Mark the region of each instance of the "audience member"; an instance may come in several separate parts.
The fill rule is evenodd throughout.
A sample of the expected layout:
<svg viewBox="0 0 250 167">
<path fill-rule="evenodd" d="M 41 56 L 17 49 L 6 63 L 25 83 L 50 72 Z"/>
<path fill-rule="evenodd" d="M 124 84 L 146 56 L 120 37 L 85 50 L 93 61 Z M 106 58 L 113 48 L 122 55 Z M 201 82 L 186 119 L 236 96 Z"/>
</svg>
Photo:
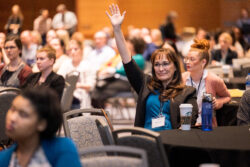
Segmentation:
<svg viewBox="0 0 250 167">
<path fill-rule="evenodd" d="M 194 38 L 193 38 L 187 42 L 186 42 L 181 51 L 182 56 L 185 57 L 188 55 L 190 49 L 192 44 L 194 44 L 194 40 L 196 39 L 197 40 L 201 40 L 206 38 L 207 34 L 207 33 L 203 28 L 199 28 Z"/>
<path fill-rule="evenodd" d="M 75 91 L 74 92 L 74 97 L 72 107 L 72 109 L 81 108 L 89 108 L 91 107 L 90 96 L 89 92 L 94 88 L 96 80 L 96 72 L 95 67 L 93 70 L 93 64 L 92 64 L 84 59 L 82 52 L 83 52 L 82 43 L 78 42 L 80 41 L 71 40 L 69 44 L 69 55 L 71 58 L 71 60 L 67 61 L 64 62 L 58 71 L 58 75 L 59 74 L 65 77 L 66 77 L 66 75 L 72 72 L 78 72 L 79 74 L 79 78 L 77 82 Z"/>
<path fill-rule="evenodd" d="M 31 35 L 32 41 L 36 46 L 37 44 L 37 46 L 39 50 L 42 46 L 42 39 L 41 34 L 37 31 L 33 30 L 32 32 L 31 30 Z"/>
<path fill-rule="evenodd" d="M 0 66 L 3 65 L 4 61 L 4 57 L 3 56 L 5 55 L 2 55 L 7 53 L 4 53 L 4 44 L 6 39 L 6 35 L 2 32 L 0 32 Z"/>
<path fill-rule="evenodd" d="M 246 90 L 241 98 L 241 99 L 239 107 L 237 114 L 237 124 L 240 125 L 250 125 L 250 90 Z"/>
<path fill-rule="evenodd" d="M 219 37 L 219 41 L 220 49 L 214 50 L 212 52 L 212 64 L 218 65 L 222 64 L 223 65 L 225 64 L 232 65 L 232 59 L 237 58 L 237 53 L 231 50 L 230 48 L 232 45 L 232 38 L 230 34 L 226 32 L 223 32 Z"/>
<path fill-rule="evenodd" d="M 93 68 L 95 65 L 96 70 L 99 70 L 100 66 L 110 59 L 115 56 L 115 52 L 111 47 L 107 46 L 107 38 L 106 33 L 102 31 L 97 31 L 94 36 L 95 48 L 88 57 L 87 57 L 92 64 Z"/>
<path fill-rule="evenodd" d="M 177 36 L 175 28 L 175 23 L 178 16 L 177 12 L 173 11 L 170 11 L 168 15 L 167 16 L 165 25 L 163 25 L 160 27 L 162 34 L 163 39 L 166 40 L 170 40 L 174 42 L 176 42 L 177 38 Z"/>
<path fill-rule="evenodd" d="M 50 41 L 50 46 L 56 50 L 56 59 L 55 63 L 53 67 L 53 71 L 57 73 L 60 68 L 64 62 L 69 60 L 70 59 L 65 53 L 65 46 L 63 41 L 58 38 L 55 38 Z"/>
<path fill-rule="evenodd" d="M 152 43 L 152 41 L 150 33 L 151 32 L 149 28 L 144 27 L 142 28 L 141 29 L 141 33 L 140 34 L 142 39 L 143 37 L 143 39 L 147 44 Z M 161 33 L 160 31 L 160 36 L 162 39 Z"/>
<path fill-rule="evenodd" d="M 52 39 L 57 37 L 56 31 L 52 29 L 48 31 L 46 35 L 46 44 L 48 45 Z"/>
<path fill-rule="evenodd" d="M 159 49 L 155 51 L 151 57 L 152 69 L 152 77 L 143 73 L 138 67 L 134 61 L 131 57 L 129 51 L 126 46 L 125 40 L 123 34 L 121 30 L 121 25 L 124 19 L 125 11 L 121 16 L 118 5 L 114 5 L 110 6 L 111 16 L 107 11 L 106 13 L 110 20 L 113 27 L 118 49 L 120 53 L 122 60 L 124 64 L 125 71 L 131 85 L 135 90 L 138 96 L 136 111 L 135 126 L 139 126 L 156 131 L 168 129 L 175 129 L 180 127 L 180 112 L 179 105 L 182 103 L 190 103 L 193 105 L 192 120 L 192 125 L 194 125 L 196 121 L 198 115 L 198 111 L 197 106 L 195 95 L 195 89 L 191 87 L 187 87 L 183 85 L 182 80 L 178 59 L 175 53 L 168 49 Z M 160 125 L 154 126 L 156 124 L 151 125 L 154 120 L 160 121 Z"/>
<path fill-rule="evenodd" d="M 227 103 L 231 100 L 229 92 L 223 80 L 214 74 L 209 72 L 205 69 L 208 64 L 209 60 L 209 43 L 207 40 L 203 39 L 204 40 L 195 40 L 193 45 L 192 43 L 191 48 L 188 54 L 185 59 L 186 66 L 187 68 L 187 72 L 183 73 L 183 80 L 186 85 L 196 88 L 197 96 L 197 102 L 199 110 L 199 116 L 197 120 L 197 124 L 200 125 L 201 123 L 202 101 L 202 97 L 204 92 L 212 94 L 213 98 L 213 107 L 215 110 L 220 109 L 223 105 L 223 104 Z M 214 117 L 213 125 L 215 126 L 217 125 L 216 118 Z"/>
<path fill-rule="evenodd" d="M 36 62 L 36 52 L 38 48 L 38 46 L 33 42 L 31 34 L 31 31 L 27 30 L 26 30 L 22 32 L 20 36 L 23 47 L 22 48 L 22 58 L 24 62 L 28 65 L 32 67 Z"/>
<path fill-rule="evenodd" d="M 33 30 L 37 31 L 41 34 L 42 40 L 42 45 L 45 45 L 46 41 L 46 33 L 50 30 L 52 22 L 51 18 L 49 18 L 49 13 L 48 9 L 41 9 L 40 11 L 40 15 L 34 20 L 33 29 Z"/>
<path fill-rule="evenodd" d="M 73 40 L 75 40 L 81 42 L 83 45 L 84 50 L 83 55 L 85 58 L 88 57 L 93 50 L 93 47 L 92 49 L 91 45 L 85 43 L 85 39 L 84 35 L 80 32 L 74 32 L 71 38 Z"/>
<path fill-rule="evenodd" d="M 235 38 L 235 41 L 239 43 L 241 43 L 239 44 L 243 47 L 244 51 L 248 51 L 246 50 L 250 47 L 250 43 L 247 42 L 244 38 L 240 28 L 236 27 L 233 27 L 232 30 L 234 34 Z"/>
<path fill-rule="evenodd" d="M 131 88 L 127 79 L 125 71 L 119 54 L 115 55 L 117 56 L 112 57 L 109 61 L 104 64 L 98 72 L 97 75 L 99 82 L 104 83 L 105 84 L 98 85 L 98 81 L 96 87 L 91 94 L 92 106 L 96 108 L 105 108 L 105 103 L 107 99 L 116 95 L 121 92 L 130 92 Z M 140 68 L 142 70 L 144 70 L 145 62 L 143 57 L 142 56 L 146 44 L 142 38 L 135 38 L 127 40 L 127 46 L 132 56 L 132 58 Z"/>
<path fill-rule="evenodd" d="M 237 20 L 237 25 L 241 30 L 244 37 L 247 42 L 250 43 L 250 21 L 249 12 L 246 8 L 242 8 L 241 11 L 241 18 Z"/>
<path fill-rule="evenodd" d="M 62 29 L 67 30 L 70 36 L 75 32 L 77 24 L 77 18 L 74 12 L 68 11 L 65 4 L 59 4 L 56 9 L 57 10 L 57 14 L 53 17 L 52 23 L 52 27 L 57 30 L 60 29 Z"/>
<path fill-rule="evenodd" d="M 14 100 L 11 107 L 8 111 L 6 117 L 6 126 L 5 130 L 8 137 L 15 141 L 15 142 L 12 146 L 5 150 L 0 152 L 0 161 L 1 167 L 29 167 L 38 166 L 69 167 L 67 166 L 81 167 L 80 159 L 76 147 L 70 139 L 55 137 L 62 124 L 62 114 L 59 101 L 56 96 L 55 93 L 47 88 L 32 88 L 24 91 L 18 96 Z"/>
<path fill-rule="evenodd" d="M 12 35 L 20 35 L 23 22 L 23 15 L 21 9 L 19 5 L 16 4 L 12 6 L 12 12 L 9 18 L 8 19 L 6 26 L 5 24 L 5 28 L 7 31 L 7 36 Z"/>
<path fill-rule="evenodd" d="M 147 44 L 147 47 L 143 54 L 144 59 L 148 61 L 150 61 L 150 58 L 153 52 L 157 49 L 161 48 L 163 44 L 162 38 L 160 30 L 156 29 L 152 29 L 150 34 L 151 40 L 152 42 Z"/>
<path fill-rule="evenodd" d="M 48 46 L 42 48 L 37 51 L 37 66 L 40 72 L 31 74 L 27 79 L 22 88 L 35 87 L 39 86 L 48 87 L 52 88 L 57 94 L 59 98 L 60 99 L 61 99 L 65 84 L 64 78 L 62 76 L 58 75 L 54 72 L 53 71 L 53 64 L 55 63 L 56 59 L 56 51 L 52 48 Z"/>
<path fill-rule="evenodd" d="M 6 39 L 4 47 L 4 50 L 9 60 L 9 63 L 1 66 L 0 69 L 0 86 L 21 87 L 19 86 L 23 85 L 26 79 L 31 72 L 32 72 L 29 66 L 24 63 L 21 58 L 22 56 L 22 45 L 21 40 L 17 37 L 11 36 Z"/>
<path fill-rule="evenodd" d="M 56 31 L 57 36 L 59 39 L 63 41 L 65 50 L 68 50 L 70 48 L 68 47 L 70 39 L 68 31 L 60 29 Z"/>
</svg>

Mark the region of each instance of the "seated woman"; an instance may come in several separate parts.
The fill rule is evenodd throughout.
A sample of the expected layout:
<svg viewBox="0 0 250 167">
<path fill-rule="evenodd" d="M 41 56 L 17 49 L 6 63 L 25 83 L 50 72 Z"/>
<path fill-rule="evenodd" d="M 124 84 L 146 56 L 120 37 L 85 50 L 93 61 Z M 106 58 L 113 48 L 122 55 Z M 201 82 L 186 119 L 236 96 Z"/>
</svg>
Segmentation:
<svg viewBox="0 0 250 167">
<path fill-rule="evenodd" d="M 71 57 L 71 59 L 63 63 L 58 71 L 58 74 L 63 76 L 65 78 L 67 74 L 68 74 L 75 71 L 79 73 L 79 78 L 77 82 L 75 91 L 74 92 L 74 97 L 72 107 L 72 109 L 81 108 L 89 108 L 91 107 L 90 96 L 89 92 L 93 89 L 96 81 L 96 69 L 89 62 L 84 59 L 82 55 L 83 55 L 82 43 L 78 41 L 72 39 L 69 43 L 69 57 Z"/>
<path fill-rule="evenodd" d="M 10 36 L 10 37 L 6 39 L 4 47 L 5 52 L 9 60 L 9 63 L 4 65 L 0 66 L 0 86 L 17 87 L 19 87 L 23 85 L 25 81 L 29 74 L 33 73 L 32 72 L 31 68 L 23 62 L 21 58 L 22 54 L 22 45 L 21 41 L 18 37 Z"/>
<path fill-rule="evenodd" d="M 180 112 L 179 105 L 183 103 L 189 103 L 193 105 L 192 120 L 192 125 L 194 125 L 196 121 L 198 114 L 198 110 L 196 101 L 195 92 L 196 92 L 194 88 L 185 86 L 182 82 L 182 80 L 178 58 L 174 52 L 168 49 L 159 49 L 154 52 L 151 57 L 152 69 L 152 76 L 146 75 L 140 70 L 135 62 L 132 58 L 126 46 L 125 41 L 123 34 L 121 30 L 121 25 L 125 15 L 125 11 L 121 16 L 119 9 L 117 5 L 110 6 L 111 16 L 106 12 L 110 20 L 113 27 L 115 37 L 117 44 L 118 49 L 120 53 L 128 79 L 131 85 L 135 90 L 138 96 L 136 111 L 135 126 L 143 127 L 149 129 L 156 131 L 164 130 L 169 129 L 175 129 L 180 127 Z M 152 122 L 156 119 L 160 119 L 160 124 L 157 126 L 152 126 Z"/>
<path fill-rule="evenodd" d="M 119 54 L 117 54 L 117 55 L 113 57 L 101 67 L 97 74 L 99 80 L 103 81 L 106 83 L 98 87 L 98 81 L 96 87 L 91 94 L 92 106 L 96 108 L 105 108 L 105 103 L 107 99 L 116 95 L 121 92 L 127 92 L 131 91 L 131 88 L 127 79 L 125 71 Z M 141 70 L 144 70 L 145 62 L 143 57 L 142 54 L 144 51 L 146 45 L 143 39 L 139 38 L 133 38 L 127 40 L 127 45 L 132 55 L 132 59 L 137 63 Z M 112 48 L 116 48 L 114 49 L 117 50 L 116 46 Z"/>
<path fill-rule="evenodd" d="M 8 111 L 6 117 L 6 133 L 8 137 L 15 141 L 15 144 L 5 150 L 0 152 L 0 161 L 1 167 L 20 166 L 24 167 L 39 166 L 68 167 L 69 166 L 79 167 L 81 166 L 78 153 L 75 146 L 71 140 L 67 138 L 63 138 L 55 137 L 56 133 L 62 125 L 62 116 L 59 102 L 55 93 L 48 88 L 41 87 L 43 88 L 33 88 L 25 90 L 20 95 L 15 98 L 10 109 Z"/>
<path fill-rule="evenodd" d="M 232 48 L 229 47 L 232 47 L 232 38 L 230 34 L 226 32 L 223 32 L 219 37 L 219 41 L 220 49 L 216 50 L 214 50 L 210 53 L 212 53 L 212 64 L 215 65 L 226 65 L 224 64 L 232 65 L 232 59 L 234 59 L 238 57 L 236 52 L 230 49 Z"/>
<path fill-rule="evenodd" d="M 49 87 L 56 91 L 56 92 L 58 95 L 59 99 L 61 99 L 65 84 L 64 78 L 54 72 L 53 71 L 53 64 L 55 63 L 56 59 L 56 53 L 54 49 L 50 47 L 46 46 L 43 48 L 42 48 L 37 51 L 37 61 L 36 63 L 38 68 L 40 72 L 34 73 L 29 76 L 26 81 L 22 87 L 23 88 L 39 86 Z"/>
<path fill-rule="evenodd" d="M 204 40 L 195 40 L 195 43 L 191 45 L 191 48 L 189 52 L 184 61 L 185 61 L 187 69 L 187 72 L 183 73 L 183 80 L 186 85 L 191 86 L 196 88 L 197 96 L 197 102 L 199 110 L 199 116 L 197 120 L 197 124 L 201 123 L 202 98 L 204 92 L 206 92 L 212 94 L 213 98 L 213 107 L 215 110 L 219 109 L 224 105 L 222 104 L 228 103 L 231 99 L 229 92 L 223 80 L 214 74 L 209 72 L 205 69 L 209 61 L 209 43 L 207 40 L 203 39 Z M 213 126 L 217 125 L 215 117 L 214 116 L 213 122 Z"/>
</svg>

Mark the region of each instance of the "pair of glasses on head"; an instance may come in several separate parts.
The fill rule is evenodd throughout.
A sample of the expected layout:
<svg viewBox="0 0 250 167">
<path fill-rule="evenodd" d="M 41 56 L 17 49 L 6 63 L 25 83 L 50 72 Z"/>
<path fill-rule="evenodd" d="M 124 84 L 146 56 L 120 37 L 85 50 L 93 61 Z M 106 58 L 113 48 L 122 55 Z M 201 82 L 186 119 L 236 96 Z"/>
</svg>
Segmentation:
<svg viewBox="0 0 250 167">
<path fill-rule="evenodd" d="M 7 47 L 4 47 L 5 51 L 6 50 L 10 49 L 11 50 L 16 48 L 16 46 L 11 46 Z"/>
<path fill-rule="evenodd" d="M 154 63 L 154 67 L 157 68 L 161 68 L 159 67 L 165 68 L 171 63 L 167 62 L 164 62 L 162 63 Z"/>
</svg>

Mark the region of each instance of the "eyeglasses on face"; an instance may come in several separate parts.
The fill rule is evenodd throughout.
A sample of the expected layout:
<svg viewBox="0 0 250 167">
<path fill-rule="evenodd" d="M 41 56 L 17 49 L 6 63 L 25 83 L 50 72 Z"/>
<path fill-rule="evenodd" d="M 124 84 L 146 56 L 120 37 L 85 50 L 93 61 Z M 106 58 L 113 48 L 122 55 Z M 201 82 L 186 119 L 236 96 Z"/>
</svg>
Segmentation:
<svg viewBox="0 0 250 167">
<path fill-rule="evenodd" d="M 11 46 L 7 47 L 4 47 L 5 51 L 6 50 L 10 49 L 11 50 L 16 48 L 16 46 Z"/>
<path fill-rule="evenodd" d="M 154 66 L 156 68 L 160 68 L 161 65 L 163 69 L 164 68 L 165 68 L 171 63 L 167 62 L 163 62 L 162 64 L 160 63 L 155 63 Z"/>
</svg>

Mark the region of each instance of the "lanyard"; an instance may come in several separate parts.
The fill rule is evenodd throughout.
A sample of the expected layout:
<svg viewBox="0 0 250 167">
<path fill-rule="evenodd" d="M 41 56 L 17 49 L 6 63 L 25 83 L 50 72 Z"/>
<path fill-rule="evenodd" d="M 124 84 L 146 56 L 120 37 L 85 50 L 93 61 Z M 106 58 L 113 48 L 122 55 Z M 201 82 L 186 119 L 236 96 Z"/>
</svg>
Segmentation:
<svg viewBox="0 0 250 167">
<path fill-rule="evenodd" d="M 200 85 L 203 77 L 203 73 L 202 75 L 199 82 L 198 88 L 196 92 L 196 94 L 197 96 L 199 91 Z M 194 87 L 192 77 L 190 75 L 191 80 L 191 84 L 193 88 Z"/>
<path fill-rule="evenodd" d="M 164 102 L 160 101 L 160 112 L 159 117 L 162 116 L 163 110 L 163 103 Z"/>
</svg>

